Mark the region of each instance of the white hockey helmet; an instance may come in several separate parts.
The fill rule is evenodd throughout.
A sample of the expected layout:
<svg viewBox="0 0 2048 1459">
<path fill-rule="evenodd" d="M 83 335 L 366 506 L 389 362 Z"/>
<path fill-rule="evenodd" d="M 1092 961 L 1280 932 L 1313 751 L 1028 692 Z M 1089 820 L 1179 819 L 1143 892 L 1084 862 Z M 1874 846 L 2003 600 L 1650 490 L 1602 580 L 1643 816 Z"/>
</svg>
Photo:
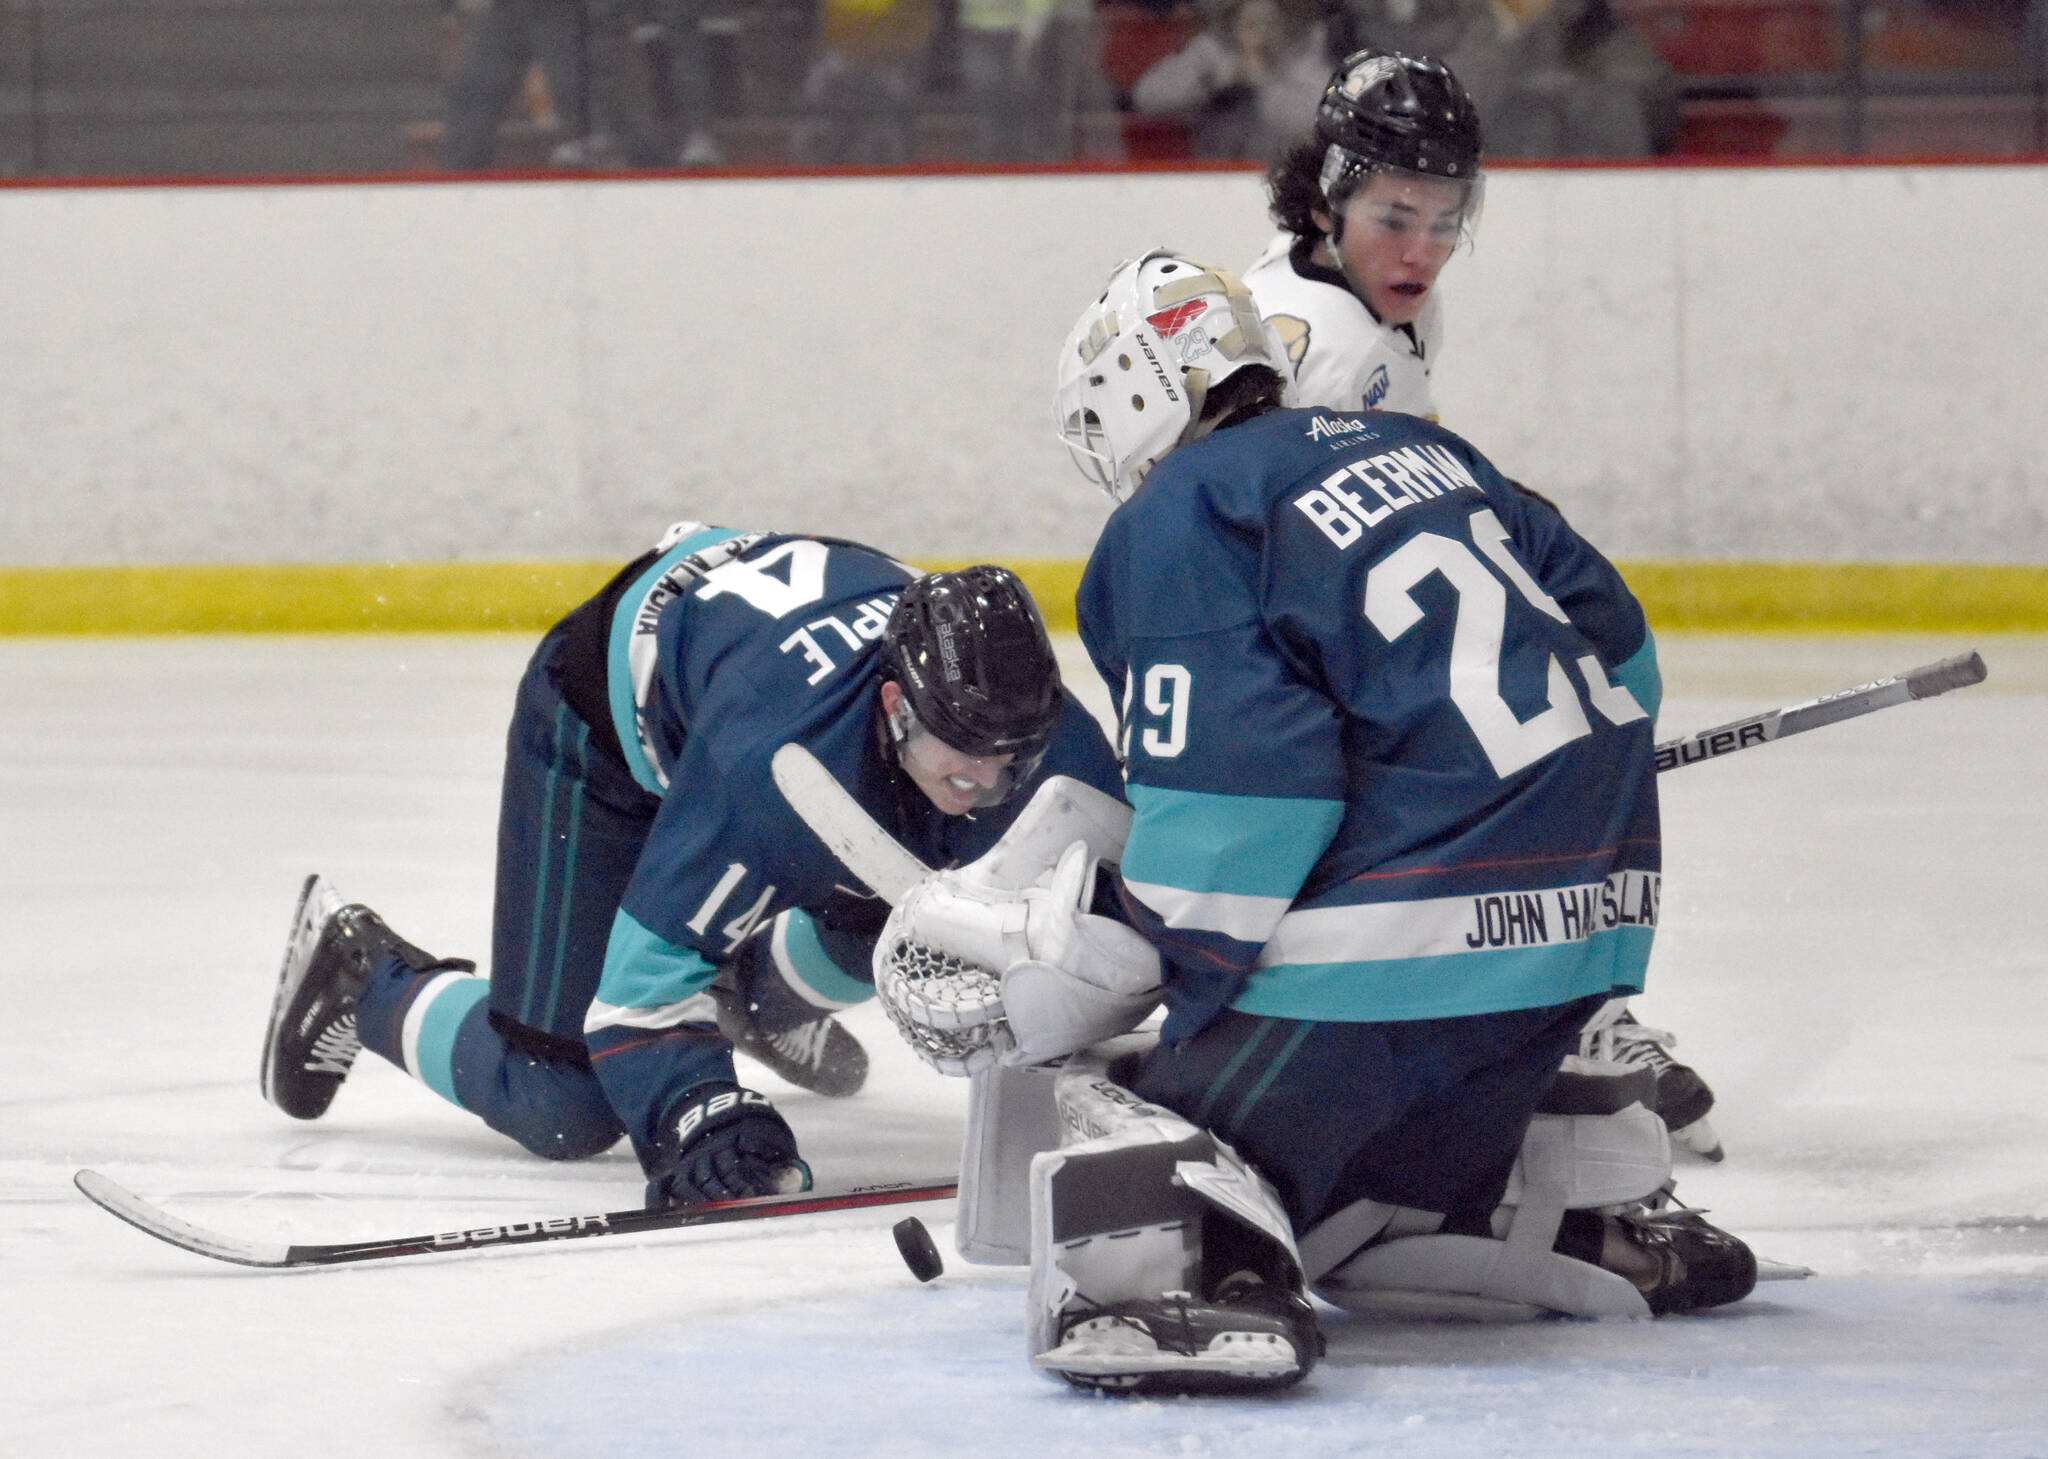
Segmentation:
<svg viewBox="0 0 2048 1459">
<path fill-rule="evenodd" d="M 1055 428 L 1081 471 L 1118 502 L 1128 498 L 1154 464 L 1180 443 L 1201 412 L 1207 393 L 1239 370 L 1262 365 L 1287 380 L 1286 352 L 1257 310 L 1246 286 L 1236 275 L 1157 248 L 1117 266 L 1101 296 L 1084 311 L 1062 347 L 1056 377 Z"/>
</svg>

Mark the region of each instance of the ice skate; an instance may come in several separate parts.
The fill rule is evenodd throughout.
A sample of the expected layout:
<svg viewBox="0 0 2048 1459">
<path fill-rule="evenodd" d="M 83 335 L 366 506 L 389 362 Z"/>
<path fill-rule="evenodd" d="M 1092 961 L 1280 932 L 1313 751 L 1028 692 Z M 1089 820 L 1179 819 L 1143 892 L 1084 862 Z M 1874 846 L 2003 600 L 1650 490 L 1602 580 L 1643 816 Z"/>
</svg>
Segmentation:
<svg viewBox="0 0 2048 1459">
<path fill-rule="evenodd" d="M 1668 1050 L 1678 1042 L 1674 1034 L 1640 1024 L 1626 1008 L 1613 1021 L 1587 1030 L 1581 1037 L 1580 1053 L 1583 1057 L 1647 1067 L 1656 1079 L 1656 1112 L 1665 1122 L 1674 1140 L 1707 1161 L 1717 1162 L 1725 1158 L 1720 1139 L 1706 1117 L 1714 1104 L 1714 1094 L 1694 1069 L 1673 1059 Z"/>
<path fill-rule="evenodd" d="M 1668 1189 L 1624 1209 L 1567 1212 L 1557 1249 L 1625 1276 L 1636 1286 L 1654 1315 L 1686 1313 L 1737 1302 L 1752 1292 L 1760 1275 L 1757 1259 L 1746 1243 L 1706 1221 L 1703 1212 L 1672 1202 Z"/>
<path fill-rule="evenodd" d="M 320 876 L 308 876 L 293 918 L 265 1040 L 259 1081 L 264 1098 L 292 1117 L 309 1121 L 324 1115 L 360 1050 L 354 1007 L 376 964 L 388 951 L 399 951 L 413 966 L 433 966 L 434 960 L 397 936 L 369 908 L 345 903 Z"/>
<path fill-rule="evenodd" d="M 1160 1298 L 1075 1308 L 1063 1321 L 1057 1346 L 1033 1358 L 1033 1365 L 1082 1388 L 1114 1392 L 1159 1393 L 1246 1393 L 1282 1388 L 1300 1382 L 1324 1352 L 1324 1340 L 1312 1307 L 1305 1297 L 1252 1280 L 1240 1286 L 1226 1280 L 1216 1298 L 1203 1302 L 1186 1293 L 1169 1293 Z"/>
<path fill-rule="evenodd" d="M 860 1041 L 833 1016 L 808 1005 L 779 985 L 779 979 L 744 979 L 749 986 L 742 990 L 743 973 L 729 969 L 712 987 L 721 1034 L 743 1053 L 786 1081 L 809 1092 L 835 1098 L 850 1096 L 864 1087 L 869 1061 Z"/>
</svg>

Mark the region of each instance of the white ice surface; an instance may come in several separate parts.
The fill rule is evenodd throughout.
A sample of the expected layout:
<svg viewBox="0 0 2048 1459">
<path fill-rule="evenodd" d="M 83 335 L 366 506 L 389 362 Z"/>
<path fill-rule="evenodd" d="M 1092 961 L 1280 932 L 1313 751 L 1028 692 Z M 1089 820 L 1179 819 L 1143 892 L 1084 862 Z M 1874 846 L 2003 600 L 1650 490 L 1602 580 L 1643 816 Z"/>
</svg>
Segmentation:
<svg viewBox="0 0 2048 1459">
<path fill-rule="evenodd" d="M 189 1220 L 264 1241 L 371 1238 L 636 1205 L 638 1174 L 624 1152 L 568 1167 L 536 1163 L 375 1059 L 365 1059 L 324 1121 L 294 1124 L 260 1101 L 254 1067 L 281 939 L 300 878 L 317 868 L 430 949 L 475 955 L 486 947 L 501 731 L 526 641 L 444 638 L 0 642 L 0 1456 L 440 1456 L 1243 1455 L 2048 1456 L 2048 975 L 2041 893 L 2048 862 L 2048 644 L 2038 639 L 1666 640 L 1666 736 L 1979 646 L 1993 669 L 1989 684 L 1667 775 L 1665 919 L 1641 1017 L 1671 1027 L 1717 1092 L 1726 1164 L 1681 1166 L 1680 1192 L 1767 1253 L 1821 1270 L 1701 1319 L 1487 1328 L 1329 1318 L 1330 1358 L 1297 1392 L 1269 1401 L 1091 1401 L 1033 1376 L 1022 1361 L 1021 1273 L 963 1266 L 950 1250 L 950 1203 L 920 1208 L 948 1255 L 948 1275 L 919 1287 L 888 1240 L 899 1209 L 283 1274 L 228 1267 L 153 1242 L 86 1203 L 69 1185 L 76 1167 L 96 1167 Z M 835 1104 L 757 1077 L 788 1115 L 824 1183 L 951 1176 L 964 1092 L 913 1061 L 870 1007 L 850 1019 L 875 1058 L 869 1090 Z"/>
</svg>

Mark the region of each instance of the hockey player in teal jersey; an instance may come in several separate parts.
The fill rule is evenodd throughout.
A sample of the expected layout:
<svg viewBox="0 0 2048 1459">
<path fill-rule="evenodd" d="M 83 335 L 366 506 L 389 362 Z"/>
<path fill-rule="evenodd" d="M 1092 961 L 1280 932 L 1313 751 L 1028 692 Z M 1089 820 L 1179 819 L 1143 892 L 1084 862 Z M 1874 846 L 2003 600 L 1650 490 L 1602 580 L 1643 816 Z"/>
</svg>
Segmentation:
<svg viewBox="0 0 2048 1459">
<path fill-rule="evenodd" d="M 974 858 L 990 847 L 1038 781 L 1059 772 L 1114 791 L 1116 763 L 1093 717 L 1062 689 L 1045 627 L 1021 582 L 993 566 L 923 576 L 875 549 L 833 539 L 681 524 L 543 637 L 522 680 L 506 749 L 490 977 L 424 952 L 311 877 L 294 920 L 262 1059 L 263 1093 L 294 1118 L 320 1117 L 365 1046 L 539 1156 L 568 1159 L 593 1155 L 628 1135 L 645 1171 L 650 1208 L 806 1188 L 810 1176 L 788 1125 L 765 1097 L 738 1084 L 734 1045 L 798 1085 L 832 1096 L 854 1092 L 867 1070 L 860 1044 L 830 1015 L 871 995 L 867 952 L 886 912 L 791 811 L 770 780 L 770 757 L 786 742 L 802 743 L 896 836 L 934 867 Z"/>
<path fill-rule="evenodd" d="M 1484 189 L 1480 116 L 1463 86 L 1441 61 L 1367 49 L 1346 58 L 1329 79 L 1312 130 L 1267 173 L 1272 213 L 1283 230 L 1243 276 L 1262 315 L 1287 347 L 1293 370 L 1290 404 L 1339 410 L 1389 410 L 1438 419 L 1430 378 L 1444 342 L 1439 276 L 1455 249 L 1474 238 Z M 1722 1144 L 1709 1119 L 1715 1094 L 1696 1070 L 1672 1057 L 1675 1035 L 1637 1021 L 1624 998 L 1602 1005 L 1582 1035 L 1579 1054 L 1648 1067 L 1656 1082 L 1656 1107 L 1678 1142 L 1708 1160 L 1722 1159 Z"/>
<path fill-rule="evenodd" d="M 1132 829 L 1094 904 L 1127 920 L 1158 950 L 1167 1016 L 1156 1046 L 1105 1069 L 1122 1099 L 1083 1089 L 1098 1139 L 1033 1164 L 1034 1350 L 1039 1367 L 1090 1386 L 1198 1387 L 1299 1378 L 1318 1348 L 1302 1284 L 1344 1305 L 1649 1315 L 1737 1301 L 1756 1279 L 1748 1248 L 1670 1201 L 1665 1129 L 1640 1103 L 1535 1116 L 1589 1014 L 1609 997 L 1639 990 L 1659 914 L 1660 840 L 1651 730 L 1660 692 L 1654 646 L 1639 606 L 1613 567 L 1550 506 L 1510 483 L 1463 439 L 1417 417 L 1281 409 L 1282 352 L 1235 276 L 1158 251 L 1120 267 L 1060 355 L 1056 424 L 1081 468 L 1120 503 L 1100 535 L 1077 598 L 1085 646 L 1118 700 Z M 1109 1257 L 1107 1236 L 1173 1229 L 1197 1250 L 1179 1263 Z M 1189 1208 L 1147 1182 L 1197 1189 L 1203 1137 L 1214 1142 L 1208 1178 L 1238 1193 Z M 1285 1350 L 1293 1359 L 1231 1366 L 1224 1353 Z M 1147 1111 L 1118 1138 L 1116 1108 Z"/>
</svg>

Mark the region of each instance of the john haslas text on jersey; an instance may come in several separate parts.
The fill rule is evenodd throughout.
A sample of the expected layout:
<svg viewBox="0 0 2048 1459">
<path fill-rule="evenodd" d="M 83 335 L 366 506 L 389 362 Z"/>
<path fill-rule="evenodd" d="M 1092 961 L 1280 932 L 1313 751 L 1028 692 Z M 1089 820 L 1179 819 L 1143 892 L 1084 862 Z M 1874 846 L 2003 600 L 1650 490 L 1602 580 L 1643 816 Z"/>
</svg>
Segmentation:
<svg viewBox="0 0 2048 1459">
<path fill-rule="evenodd" d="M 1473 925 L 1462 937 L 1470 949 L 1580 942 L 1599 932 L 1623 926 L 1656 927 L 1662 878 L 1656 872 L 1626 871 L 1613 874 L 1603 881 L 1539 891 L 1492 894 L 1471 898 Z"/>
</svg>

